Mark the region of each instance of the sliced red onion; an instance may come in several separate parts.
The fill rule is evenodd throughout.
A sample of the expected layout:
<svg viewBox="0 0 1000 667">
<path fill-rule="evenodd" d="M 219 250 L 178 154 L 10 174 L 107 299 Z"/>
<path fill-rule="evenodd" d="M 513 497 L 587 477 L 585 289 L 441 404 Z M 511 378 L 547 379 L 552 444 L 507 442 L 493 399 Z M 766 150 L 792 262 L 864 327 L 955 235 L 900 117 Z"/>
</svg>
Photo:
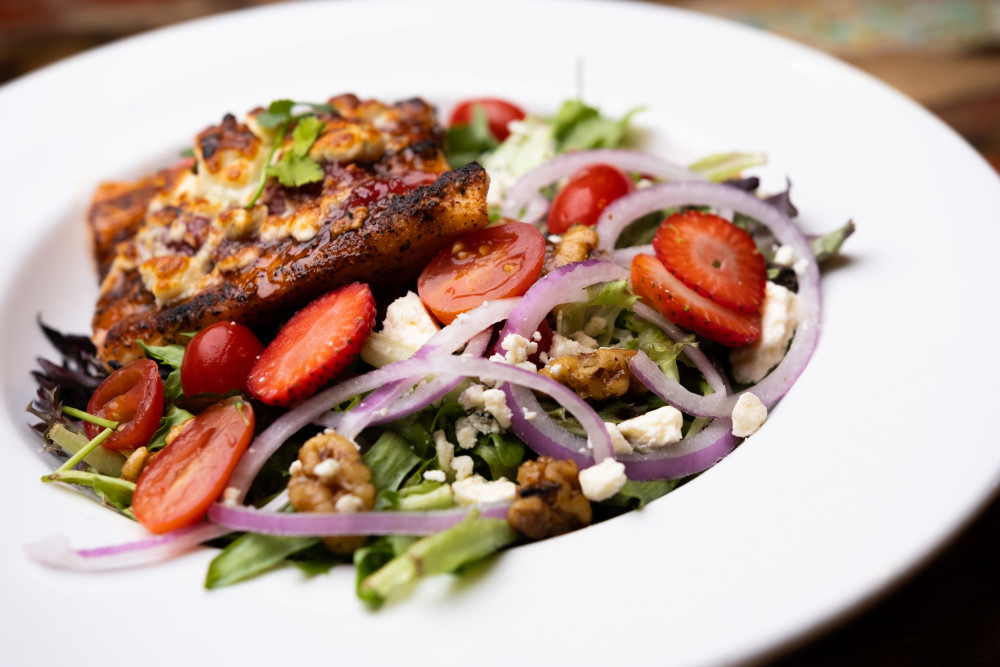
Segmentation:
<svg viewBox="0 0 1000 667">
<path fill-rule="evenodd" d="M 702 374 L 709 385 L 717 395 L 726 395 L 731 391 L 728 381 L 715 367 L 710 359 L 698 348 L 690 346 L 685 346 L 682 353 Z M 637 302 L 634 306 L 634 311 L 636 315 L 662 329 L 673 341 L 678 342 L 687 337 L 688 333 L 662 316 L 659 312 L 643 303 Z"/>
<path fill-rule="evenodd" d="M 691 392 L 677 381 L 663 374 L 658 365 L 640 350 L 630 360 L 631 371 L 650 390 L 669 404 L 688 414 L 701 417 L 713 417 L 730 418 L 733 408 L 727 408 L 726 393 L 716 393 L 706 396 Z"/>
<path fill-rule="evenodd" d="M 451 527 L 467 517 L 470 512 L 479 509 L 479 517 L 506 519 L 510 503 L 504 503 L 436 511 L 404 512 L 314 513 L 267 512 L 243 506 L 213 505 L 209 511 L 209 520 L 228 530 L 287 536 L 378 535 L 430 535 Z"/>
<path fill-rule="evenodd" d="M 611 442 L 601 420 L 590 406 L 573 392 L 557 382 L 539 374 L 503 363 L 460 356 L 432 355 L 427 358 L 415 358 L 393 363 L 320 392 L 280 417 L 254 441 L 237 466 L 228 485 L 237 490 L 236 499 L 241 501 L 259 470 L 288 437 L 316 419 L 332 405 L 336 405 L 353 396 L 402 379 L 414 382 L 429 374 L 456 377 L 479 377 L 526 386 L 551 396 L 571 412 L 592 437 L 595 455 L 602 459 L 612 455 Z"/>
<path fill-rule="evenodd" d="M 140 566 L 170 559 L 203 543 L 229 533 L 231 529 L 205 522 L 153 537 L 123 544 L 84 549 L 73 549 L 64 536 L 52 536 L 24 546 L 25 550 L 32 559 L 52 567 L 63 569 L 85 571 L 106 570 Z"/>
<path fill-rule="evenodd" d="M 626 268 L 630 268 L 633 259 L 640 254 L 647 254 L 654 255 L 655 251 L 650 243 L 645 245 L 635 246 L 615 250 L 610 253 L 610 258 L 613 262 Z"/>
<path fill-rule="evenodd" d="M 523 175 L 508 191 L 502 206 L 502 215 L 531 223 L 538 223 L 548 210 L 548 202 L 540 193 L 541 189 L 571 175 L 584 166 L 600 163 L 611 164 L 625 171 L 667 180 L 702 180 L 702 176 L 682 166 L 654 156 L 635 151 L 616 149 L 598 149 L 567 153 L 556 157 Z"/>
<path fill-rule="evenodd" d="M 616 240 L 623 229 L 634 220 L 653 211 L 682 206 L 707 206 L 717 209 L 730 209 L 753 219 L 768 227 L 779 244 L 791 246 L 801 263 L 796 264 L 799 300 L 799 321 L 791 346 L 783 359 L 769 375 L 750 389 L 769 409 L 785 394 L 807 365 L 818 341 L 820 322 L 819 270 L 810 246 L 803 232 L 786 215 L 770 204 L 751 194 L 730 186 L 703 182 L 680 182 L 655 185 L 632 193 L 615 201 L 605 209 L 597 223 L 600 246 L 607 252 L 612 251 Z M 731 408 L 739 398 L 739 394 L 730 396 Z"/>
<path fill-rule="evenodd" d="M 346 412 L 331 412 L 316 420 L 318 424 L 335 430 L 345 437 L 353 439 L 367 427 L 390 422 L 422 409 L 441 399 L 462 382 L 462 378 L 435 378 L 414 387 L 408 380 L 402 380 L 388 384 L 365 397 L 358 405 Z M 463 354 L 479 358 L 487 348 L 492 334 L 492 326 L 476 335 L 467 343 Z M 426 344 L 413 355 L 419 358 L 427 358 L 435 354 L 450 354 L 430 344 Z M 414 391 L 404 396 L 410 389 Z"/>
<path fill-rule="evenodd" d="M 641 481 L 659 479 L 674 479 L 689 476 L 703 471 L 715 464 L 734 449 L 739 439 L 731 433 L 733 427 L 731 419 L 716 419 L 696 434 L 677 443 L 653 450 L 647 453 L 634 453 L 622 455 L 618 459 L 625 465 L 626 475 L 630 480 Z"/>
</svg>

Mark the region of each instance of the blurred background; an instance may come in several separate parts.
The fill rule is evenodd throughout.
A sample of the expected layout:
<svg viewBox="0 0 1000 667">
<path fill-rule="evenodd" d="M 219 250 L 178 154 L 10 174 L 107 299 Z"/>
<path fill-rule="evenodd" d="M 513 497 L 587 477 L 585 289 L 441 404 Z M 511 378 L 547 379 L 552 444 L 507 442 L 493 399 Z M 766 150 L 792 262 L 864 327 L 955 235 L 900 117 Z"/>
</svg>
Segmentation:
<svg viewBox="0 0 1000 667">
<path fill-rule="evenodd" d="M 911 97 L 956 130 L 1000 172 L 1000 0 L 644 0 L 711 14 L 763 29 L 817 47 L 859 67 Z M 996 565 L 996 535 L 1000 528 L 1000 502 L 994 502 L 969 530 L 907 584 L 833 632 L 783 657 L 778 665 L 875 665 L 1000 664 L 1000 569 Z M 0 84 L 91 47 L 164 25 L 230 10 L 280 2 L 286 0 L 0 0 Z"/>
<path fill-rule="evenodd" d="M 780 34 L 827 51 L 880 78 L 925 106 L 966 138 L 994 167 L 1000 170 L 1000 0 L 646 0 L 716 15 Z M 279 2 L 286 0 L 0 0 L 0 83 L 86 49 L 156 27 L 229 10 Z"/>
</svg>

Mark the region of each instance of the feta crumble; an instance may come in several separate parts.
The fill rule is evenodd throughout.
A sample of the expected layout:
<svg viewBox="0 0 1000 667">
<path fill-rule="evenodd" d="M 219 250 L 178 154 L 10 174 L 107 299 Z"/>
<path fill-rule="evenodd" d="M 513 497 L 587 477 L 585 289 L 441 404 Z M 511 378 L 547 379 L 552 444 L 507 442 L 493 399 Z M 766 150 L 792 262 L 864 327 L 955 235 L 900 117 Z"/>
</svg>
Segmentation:
<svg viewBox="0 0 1000 667">
<path fill-rule="evenodd" d="M 381 334 L 387 337 L 415 348 L 419 348 L 431 338 L 440 328 L 435 320 L 428 312 L 417 294 L 409 290 L 404 296 L 395 300 L 387 307 L 386 316 L 382 326 Z"/>
<path fill-rule="evenodd" d="M 554 334 L 552 340 L 548 354 L 549 358 L 556 358 L 564 356 L 573 356 L 594 351 L 599 346 L 596 340 L 582 331 L 577 331 L 570 337 L 565 337 L 559 334 Z"/>
<path fill-rule="evenodd" d="M 434 481 L 444 483 L 447 479 L 444 470 L 428 470 L 423 473 L 423 479 L 430 481 Z"/>
<path fill-rule="evenodd" d="M 795 255 L 794 250 L 791 246 L 783 245 L 778 247 L 774 254 L 773 261 L 775 264 L 786 267 L 791 267 L 795 261 Z"/>
<path fill-rule="evenodd" d="M 608 457 L 598 464 L 579 471 L 579 480 L 583 494 L 588 500 L 598 502 L 610 498 L 620 491 L 627 481 L 624 464 Z"/>
<path fill-rule="evenodd" d="M 738 437 L 748 437 L 757 431 L 767 418 L 767 408 L 755 394 L 747 392 L 740 396 L 732 412 L 733 434 Z"/>
<path fill-rule="evenodd" d="M 506 402 L 506 397 L 503 391 L 499 389 L 487 389 L 481 384 L 472 384 L 459 396 L 458 401 L 465 410 L 483 411 L 492 416 L 503 429 L 509 428 L 513 415 Z"/>
<path fill-rule="evenodd" d="M 460 506 L 466 506 L 485 503 L 514 501 L 516 494 L 516 485 L 504 478 L 494 481 L 489 481 L 477 475 L 453 482 L 452 487 L 456 504 Z"/>
<path fill-rule="evenodd" d="M 681 429 L 683 424 L 683 417 L 681 412 L 672 406 L 664 406 L 629 420 L 618 423 L 618 429 L 632 447 L 645 448 L 654 448 L 666 446 L 678 442 L 682 437 Z"/>
<path fill-rule="evenodd" d="M 433 433 L 433 436 L 438 463 L 442 470 L 451 470 L 454 457 L 455 447 L 447 438 L 446 433 L 442 430 L 438 430 Z"/>
<path fill-rule="evenodd" d="M 762 305 L 762 329 L 759 338 L 749 345 L 734 349 L 729 353 L 734 379 L 743 384 L 755 384 L 765 377 L 769 371 L 781 361 L 798 323 L 798 296 L 786 288 L 771 282 L 766 282 L 764 301 Z"/>
<path fill-rule="evenodd" d="M 463 480 L 470 477 L 473 473 L 474 462 L 472 458 L 466 455 L 455 457 L 452 461 L 452 467 L 455 473 L 456 480 Z"/>
<path fill-rule="evenodd" d="M 364 509 L 364 504 L 360 497 L 353 494 L 345 494 L 338 499 L 335 504 L 334 509 L 335 512 L 343 514 L 351 514 L 359 512 Z"/>
<path fill-rule="evenodd" d="M 610 437 L 613 448 L 614 454 L 624 454 L 634 452 L 633 448 L 622 434 L 617 425 L 611 422 L 604 422 L 605 427 Z M 593 450 L 593 444 L 589 436 L 587 442 L 589 449 Z"/>
</svg>

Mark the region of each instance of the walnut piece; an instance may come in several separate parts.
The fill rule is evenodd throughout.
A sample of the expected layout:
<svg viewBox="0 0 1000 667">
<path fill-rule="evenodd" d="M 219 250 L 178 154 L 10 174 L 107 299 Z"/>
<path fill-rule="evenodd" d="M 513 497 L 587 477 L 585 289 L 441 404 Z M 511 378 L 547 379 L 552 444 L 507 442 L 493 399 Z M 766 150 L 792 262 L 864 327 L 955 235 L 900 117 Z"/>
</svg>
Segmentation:
<svg viewBox="0 0 1000 667">
<path fill-rule="evenodd" d="M 648 390 L 632 373 L 629 362 L 637 350 L 610 348 L 600 348 L 594 351 L 571 356 L 563 356 L 549 361 L 548 365 L 538 372 L 563 384 L 585 399 L 590 398 L 598 400 L 621 396 L 640 396 Z"/>
<path fill-rule="evenodd" d="M 513 529 L 531 539 L 541 539 L 569 532 L 589 524 L 592 519 L 592 509 L 589 501 L 581 492 L 578 466 L 571 460 L 557 460 L 541 455 L 537 460 L 524 462 L 518 470 L 517 479 L 519 485 L 517 498 L 512 504 L 508 513 L 508 522 Z"/>
<path fill-rule="evenodd" d="M 120 478 L 130 482 L 136 482 L 141 474 L 142 470 L 156 457 L 157 452 L 148 452 L 146 447 L 139 447 L 129 455 L 121 470 Z"/>
<path fill-rule="evenodd" d="M 313 437 L 300 448 L 297 462 L 291 468 L 292 474 L 288 486 L 289 500 L 297 512 L 329 512 L 350 513 L 370 510 L 374 507 L 376 492 L 371 482 L 371 473 L 362 460 L 357 448 L 350 440 L 330 431 Z M 334 553 L 343 554 L 351 553 L 364 543 L 364 536 L 329 536 L 322 538 L 323 543 Z"/>
<path fill-rule="evenodd" d="M 553 254 L 545 265 L 545 273 L 569 264 L 586 260 L 598 245 L 599 241 L 597 232 L 591 227 L 578 224 L 573 226 L 564 233 L 561 240 L 557 245 Z"/>
</svg>

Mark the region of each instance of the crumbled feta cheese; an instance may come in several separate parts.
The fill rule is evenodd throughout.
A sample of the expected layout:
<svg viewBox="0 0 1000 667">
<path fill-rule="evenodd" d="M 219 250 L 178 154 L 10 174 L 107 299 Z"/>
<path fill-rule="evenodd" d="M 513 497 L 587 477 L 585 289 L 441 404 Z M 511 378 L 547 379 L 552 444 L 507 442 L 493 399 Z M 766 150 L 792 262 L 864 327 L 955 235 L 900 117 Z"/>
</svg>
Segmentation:
<svg viewBox="0 0 1000 667">
<path fill-rule="evenodd" d="M 771 369 L 781 361 L 798 323 L 798 295 L 785 288 L 772 282 L 767 282 L 764 301 L 761 308 L 762 316 L 762 329 L 759 338 L 749 345 L 731 350 L 730 357 L 734 379 L 743 384 L 754 384 L 764 378 Z"/>
<path fill-rule="evenodd" d="M 775 264 L 786 267 L 792 266 L 795 261 L 795 255 L 794 250 L 791 246 L 783 245 L 778 247 L 774 254 L 773 261 Z"/>
<path fill-rule="evenodd" d="M 516 494 L 516 487 L 514 483 L 502 478 L 496 481 L 489 481 L 478 475 L 453 482 L 452 487 L 456 504 L 460 506 L 466 506 L 485 503 L 514 501 Z"/>
<path fill-rule="evenodd" d="M 455 457 L 452 461 L 452 466 L 457 480 L 463 480 L 471 476 L 473 472 L 474 463 L 472 458 L 466 455 Z"/>
<path fill-rule="evenodd" d="M 438 324 L 428 312 L 417 294 L 409 290 L 406 295 L 395 300 L 388 306 L 380 334 L 415 348 L 419 348 L 439 330 Z"/>
<path fill-rule="evenodd" d="M 562 240 L 562 235 L 551 234 L 547 236 L 547 240 L 554 245 L 558 245 Z"/>
<path fill-rule="evenodd" d="M 228 506 L 234 506 L 238 505 L 241 493 L 240 489 L 233 487 L 228 487 L 223 491 L 222 503 Z"/>
<path fill-rule="evenodd" d="M 653 448 L 666 446 L 681 440 L 683 420 L 681 412 L 672 406 L 665 406 L 618 424 L 618 429 L 632 447 L 645 448 Z"/>
<path fill-rule="evenodd" d="M 748 437 L 757 431 L 767 418 L 767 408 L 755 394 L 747 392 L 740 396 L 732 412 L 733 434 L 738 437 Z"/>
<path fill-rule="evenodd" d="M 608 322 L 606 318 L 598 316 L 592 316 L 584 326 L 583 331 L 585 334 L 592 337 L 597 336 L 605 331 Z"/>
<path fill-rule="evenodd" d="M 338 499 L 335 504 L 334 509 L 335 512 L 343 514 L 351 514 L 359 512 L 364 509 L 364 504 L 360 497 L 353 494 L 345 494 Z"/>
<path fill-rule="evenodd" d="M 610 437 L 613 448 L 614 454 L 624 454 L 633 452 L 633 448 L 624 437 L 616 424 L 609 422 L 604 422 L 605 427 Z M 593 449 L 591 440 L 588 436 L 587 444 L 589 449 Z"/>
<path fill-rule="evenodd" d="M 794 263 L 793 268 L 796 274 L 802 275 L 809 265 L 809 261 L 805 258 L 801 258 Z"/>
<path fill-rule="evenodd" d="M 542 334 L 538 331 L 536 331 L 532 333 L 532 340 L 537 343 L 541 341 L 542 337 Z M 537 345 L 536 347 L 536 352 L 537 350 Z"/>
<path fill-rule="evenodd" d="M 502 389 L 485 389 L 483 385 L 477 384 L 471 384 L 459 397 L 458 402 L 466 410 L 484 411 L 492 415 L 503 429 L 509 428 L 511 424 L 512 413 L 506 402 L 506 397 Z"/>
<path fill-rule="evenodd" d="M 533 342 L 517 334 L 509 334 L 503 340 L 499 346 L 506 351 L 505 357 L 508 364 L 517 365 L 527 361 L 529 356 L 536 353 L 538 348 L 537 342 Z"/>
<path fill-rule="evenodd" d="M 423 478 L 428 481 L 445 482 L 447 478 L 445 472 L 442 470 L 428 470 L 423 473 Z"/>
<path fill-rule="evenodd" d="M 433 436 L 438 463 L 443 470 L 448 470 L 452 468 L 455 449 L 454 445 L 447 438 L 446 433 L 442 430 L 438 430 L 433 433 Z"/>
<path fill-rule="evenodd" d="M 475 447 L 479 434 L 496 434 L 501 433 L 501 428 L 499 423 L 489 415 L 478 413 L 474 413 L 460 418 L 455 422 L 456 432 L 459 447 L 466 449 L 470 449 Z"/>
<path fill-rule="evenodd" d="M 340 466 L 337 460 L 330 458 L 332 459 L 325 459 L 316 464 L 313 469 L 313 472 L 320 481 L 324 483 L 328 483 L 336 476 L 339 471 Z"/>
<path fill-rule="evenodd" d="M 558 334 L 553 335 L 552 342 L 548 353 L 550 358 L 556 358 L 564 356 L 573 356 L 594 351 L 598 346 L 597 341 L 582 331 L 577 331 L 568 338 Z"/>
<path fill-rule="evenodd" d="M 605 500 L 617 494 L 627 481 L 624 464 L 608 457 L 598 464 L 579 471 L 579 480 L 583 494 L 587 499 L 597 502 Z"/>
<path fill-rule="evenodd" d="M 528 408 L 522 406 L 522 414 L 524 419 L 528 421 L 532 421 L 538 417 L 537 412 L 529 410 Z"/>
</svg>

